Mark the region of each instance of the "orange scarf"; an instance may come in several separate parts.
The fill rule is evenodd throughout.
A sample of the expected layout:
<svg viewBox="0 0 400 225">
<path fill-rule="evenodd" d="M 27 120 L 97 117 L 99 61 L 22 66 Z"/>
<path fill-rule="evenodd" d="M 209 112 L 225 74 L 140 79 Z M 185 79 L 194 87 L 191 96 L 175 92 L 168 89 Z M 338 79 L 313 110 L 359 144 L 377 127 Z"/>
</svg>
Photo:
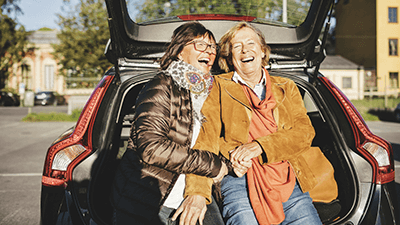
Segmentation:
<svg viewBox="0 0 400 225">
<path fill-rule="evenodd" d="M 282 222 L 285 217 L 283 209 L 282 202 L 286 202 L 289 198 L 293 190 L 296 179 L 289 163 L 285 161 L 261 165 L 257 158 L 252 158 L 252 166 L 247 173 L 247 180 L 250 200 L 253 210 L 260 225 L 269 224 L 278 224 Z M 265 99 L 261 101 L 253 91 L 245 85 L 241 85 L 253 109 L 249 132 L 249 137 L 248 141 L 250 142 L 260 137 L 268 135 L 277 131 L 277 126 L 272 114 L 272 110 L 276 104 L 271 88 L 270 78 L 268 72 L 264 69 L 266 76 L 266 94 Z"/>
</svg>

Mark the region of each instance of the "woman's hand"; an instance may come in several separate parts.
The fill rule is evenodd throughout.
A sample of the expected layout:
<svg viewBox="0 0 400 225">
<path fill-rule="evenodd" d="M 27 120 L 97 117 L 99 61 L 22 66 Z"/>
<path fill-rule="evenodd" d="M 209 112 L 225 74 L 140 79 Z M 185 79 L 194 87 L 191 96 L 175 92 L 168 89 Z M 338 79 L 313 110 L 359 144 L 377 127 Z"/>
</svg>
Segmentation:
<svg viewBox="0 0 400 225">
<path fill-rule="evenodd" d="M 238 177 L 242 177 L 243 175 L 247 173 L 248 169 L 251 167 L 252 163 L 251 159 L 255 157 L 257 157 L 262 154 L 262 149 L 259 144 L 255 142 L 251 142 L 243 145 L 231 151 L 230 152 L 230 160 L 232 163 L 233 169 L 235 173 Z"/>
<path fill-rule="evenodd" d="M 202 196 L 198 195 L 189 195 L 191 196 L 187 196 L 175 213 L 171 219 L 175 221 L 178 217 L 181 214 L 179 222 L 179 225 L 196 225 L 196 222 L 199 221 L 199 224 L 202 225 L 207 210 L 206 203 L 206 198 Z"/>
<path fill-rule="evenodd" d="M 252 164 L 251 159 L 255 157 L 257 157 L 262 154 L 262 149 L 260 145 L 258 143 L 254 142 L 249 142 L 251 143 L 244 144 L 229 152 L 231 157 L 230 158 L 230 159 L 232 163 L 234 173 L 235 172 L 236 176 L 241 177 L 247 173 L 247 170 L 249 170 Z"/>
<path fill-rule="evenodd" d="M 214 183 L 217 183 L 221 181 L 224 177 L 224 176 L 228 174 L 228 169 L 225 163 L 223 161 L 222 164 L 219 174 L 216 177 L 212 178 Z"/>
<path fill-rule="evenodd" d="M 233 170 L 238 177 L 241 177 L 246 174 L 248 170 L 252 165 L 252 161 L 250 160 L 248 161 L 243 161 L 239 163 L 238 161 L 234 161 L 232 162 Z"/>
<path fill-rule="evenodd" d="M 252 142 L 245 144 L 238 147 L 230 152 L 231 153 L 230 155 L 231 159 L 230 159 L 232 163 L 236 161 L 240 164 L 243 162 L 248 161 L 250 161 L 252 158 L 257 157 L 262 154 L 263 151 L 260 145 L 256 142 Z"/>
</svg>

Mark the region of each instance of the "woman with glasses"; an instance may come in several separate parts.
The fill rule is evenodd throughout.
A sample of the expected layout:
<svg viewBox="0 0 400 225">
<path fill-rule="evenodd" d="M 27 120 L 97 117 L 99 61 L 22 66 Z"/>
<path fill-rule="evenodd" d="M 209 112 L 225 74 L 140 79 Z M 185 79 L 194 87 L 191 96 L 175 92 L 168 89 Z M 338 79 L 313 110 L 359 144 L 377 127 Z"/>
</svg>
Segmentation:
<svg viewBox="0 0 400 225">
<path fill-rule="evenodd" d="M 174 31 L 170 44 L 160 62 L 160 70 L 155 76 L 141 91 L 136 101 L 135 107 L 136 111 L 127 150 L 122 159 L 116 173 L 111 199 L 114 207 L 114 224 L 178 224 L 178 218 L 180 225 L 187 224 L 223 224 L 222 218 L 217 206 L 209 195 L 200 193 L 188 196 L 184 195 L 186 174 L 192 174 L 213 178 L 214 183 L 220 181 L 227 172 L 227 166 L 218 156 L 208 151 L 199 150 L 193 148 L 203 120 L 203 116 L 200 110 L 212 87 L 213 78 L 209 73 L 216 57 L 217 45 L 213 34 L 198 22 L 190 22 L 182 25 Z M 211 194 L 211 188 L 201 192 Z"/>
</svg>

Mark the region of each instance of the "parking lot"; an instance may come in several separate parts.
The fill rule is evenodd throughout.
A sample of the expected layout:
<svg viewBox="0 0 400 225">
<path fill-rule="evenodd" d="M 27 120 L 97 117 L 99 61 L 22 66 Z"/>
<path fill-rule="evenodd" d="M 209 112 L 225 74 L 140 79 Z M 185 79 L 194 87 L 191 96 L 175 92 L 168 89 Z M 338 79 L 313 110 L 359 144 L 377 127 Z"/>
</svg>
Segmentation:
<svg viewBox="0 0 400 225">
<path fill-rule="evenodd" d="M 30 109 L 22 107 L 0 107 L 0 211 L 0 225 L 39 225 L 41 176 L 45 154 L 50 144 L 64 131 L 75 124 L 70 122 L 45 122 L 29 123 L 21 122 L 21 119 L 30 111 L 37 113 L 42 112 L 67 112 L 67 106 L 60 106 L 56 107 L 50 106 L 35 106 Z"/>
</svg>

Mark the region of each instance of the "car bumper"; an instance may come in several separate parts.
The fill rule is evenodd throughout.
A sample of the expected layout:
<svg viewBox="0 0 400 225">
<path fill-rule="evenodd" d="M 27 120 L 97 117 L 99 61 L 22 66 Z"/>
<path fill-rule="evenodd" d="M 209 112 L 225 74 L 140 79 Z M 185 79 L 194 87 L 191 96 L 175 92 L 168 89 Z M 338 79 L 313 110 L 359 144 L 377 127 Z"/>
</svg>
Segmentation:
<svg viewBox="0 0 400 225">
<path fill-rule="evenodd" d="M 56 225 L 61 224 L 65 225 L 82 224 L 90 224 L 91 219 L 89 214 L 84 215 L 77 210 L 77 206 L 74 202 L 73 197 L 70 192 L 62 188 L 58 188 L 42 186 L 41 205 L 41 225 Z M 381 225 L 379 224 L 392 225 L 399 224 L 399 211 L 395 186 L 395 181 L 382 185 L 376 185 L 371 197 L 370 203 L 367 205 L 367 209 L 363 211 L 363 216 L 359 222 L 354 221 L 350 218 L 339 224 L 354 225 L 352 224 L 371 225 Z"/>
<path fill-rule="evenodd" d="M 361 223 L 359 224 L 366 225 L 376 225 L 381 224 L 390 225 L 399 224 L 399 210 L 397 201 L 397 197 L 395 185 L 396 185 L 394 181 L 386 184 L 380 185 L 376 185 L 372 198 L 367 211 L 365 213 Z"/>
<path fill-rule="evenodd" d="M 47 104 L 47 100 L 35 100 L 34 103 L 36 105 L 46 105 Z"/>
<path fill-rule="evenodd" d="M 85 224 L 75 208 L 77 207 L 73 203 L 71 194 L 63 188 L 56 188 L 52 187 L 42 186 L 41 202 L 40 225 L 78 225 Z"/>
</svg>

